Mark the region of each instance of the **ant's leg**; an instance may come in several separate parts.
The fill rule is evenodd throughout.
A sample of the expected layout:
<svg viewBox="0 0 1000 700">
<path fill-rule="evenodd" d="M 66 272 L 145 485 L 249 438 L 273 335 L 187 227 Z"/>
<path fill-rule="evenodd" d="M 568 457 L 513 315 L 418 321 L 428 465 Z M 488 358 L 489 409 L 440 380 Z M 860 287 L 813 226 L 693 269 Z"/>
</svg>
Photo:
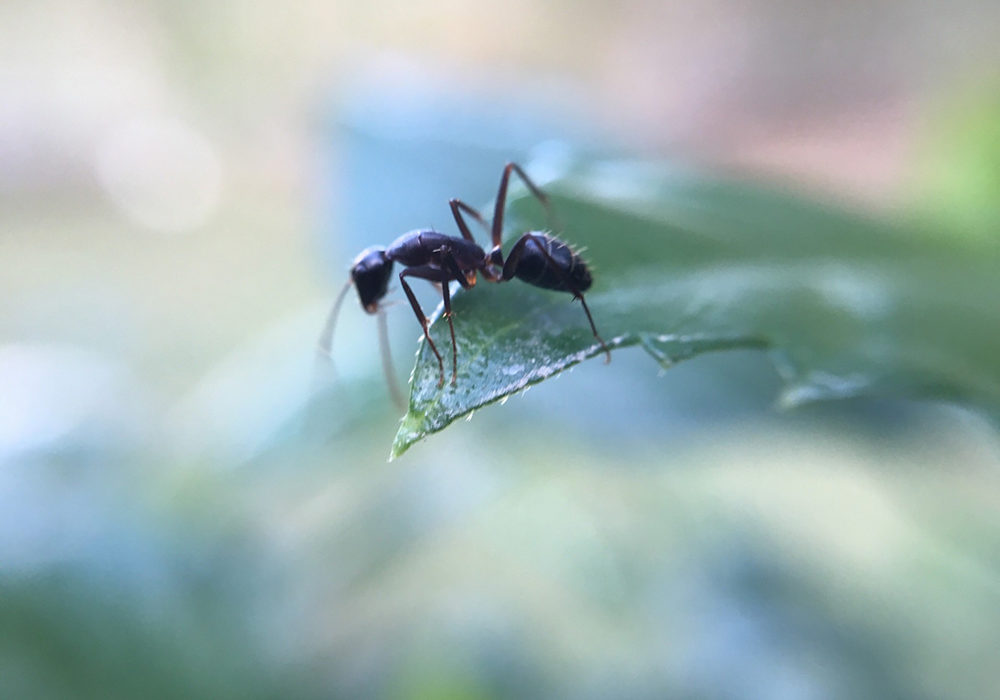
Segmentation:
<svg viewBox="0 0 1000 700">
<path fill-rule="evenodd" d="M 452 386 L 456 384 L 457 376 L 457 347 L 453 323 L 453 315 L 451 307 L 450 290 L 449 281 L 442 282 L 442 291 L 444 307 L 444 314 L 448 321 L 453 351 L 453 373 L 451 381 Z"/>
<path fill-rule="evenodd" d="M 501 277 L 502 281 L 510 281 L 515 275 L 525 248 L 532 234 L 524 234 L 513 246 L 503 265 Z"/>
<path fill-rule="evenodd" d="M 417 318 L 421 325 L 426 339 L 438 361 L 440 374 L 439 387 L 443 386 L 444 380 L 443 360 L 439 352 L 429 334 L 429 322 L 419 305 L 414 294 L 404 278 L 410 276 L 441 283 L 446 313 L 450 330 L 453 348 L 453 384 L 457 375 L 457 347 L 454 333 L 450 300 L 450 292 L 448 285 L 452 278 L 451 273 L 432 266 L 420 266 L 422 267 L 407 268 L 400 272 L 399 279 Z M 453 260 L 452 256 L 448 255 L 445 258 Z"/>
<path fill-rule="evenodd" d="M 475 218 L 488 232 L 489 226 L 484 217 L 475 209 L 461 200 L 451 199 L 450 204 L 453 215 L 464 238 L 469 241 L 475 243 L 467 224 L 462 214 L 463 211 Z M 502 252 L 497 248 L 492 251 L 488 259 L 492 265 L 499 267 L 503 264 Z M 494 282 L 499 281 L 498 275 L 488 266 L 484 265 L 482 271 L 484 278 Z M 461 275 L 456 273 L 456 277 L 461 281 Z M 462 285 L 467 288 L 471 285 Z"/>
<path fill-rule="evenodd" d="M 583 294 L 579 292 L 575 292 L 575 297 L 580 300 L 591 327 L 594 336 L 600 344 L 606 355 L 605 364 L 610 363 L 611 360 L 610 351 L 602 337 L 598 333 L 590 311 Z"/>
<path fill-rule="evenodd" d="M 506 204 L 507 193 L 510 176 L 512 172 L 516 173 L 531 192 L 542 204 L 551 218 L 552 214 L 549 199 L 534 183 L 517 164 L 510 162 L 504 167 L 496 199 L 491 231 L 493 251 L 500 251 L 502 240 L 503 217 Z"/>
<path fill-rule="evenodd" d="M 583 294 L 573 283 L 566 271 L 554 260 L 545 243 L 545 239 L 533 233 L 526 233 L 515 243 L 504 265 L 502 279 L 507 282 L 515 276 L 521 258 L 528 243 L 534 243 L 535 247 L 541 252 L 550 268 L 558 274 L 567 290 L 573 294 L 574 298 L 580 300 L 592 330 L 594 336 L 601 345 L 606 355 L 606 364 L 611 360 L 610 351 L 605 342 L 598 332 L 590 311 Z"/>
<path fill-rule="evenodd" d="M 453 325 L 449 283 L 452 278 L 457 280 L 464 289 L 471 289 L 475 284 L 476 279 L 474 270 L 470 278 L 461 269 L 450 248 L 446 245 L 441 248 L 442 259 L 447 271 L 451 275 L 450 279 L 445 279 L 442 284 L 442 291 L 445 315 L 448 320 L 453 349 L 453 369 L 452 384 L 456 384 L 457 372 L 457 347 Z"/>
<path fill-rule="evenodd" d="M 439 383 L 439 387 L 443 385 L 444 381 L 443 359 L 430 336 L 428 330 L 428 320 L 422 310 L 412 290 L 405 280 L 405 276 L 411 275 L 421 277 L 421 275 L 415 273 L 413 268 L 407 268 L 400 272 L 399 279 L 402 287 L 416 316 L 422 327 L 424 336 L 435 355 L 439 364 L 440 378 Z"/>
<path fill-rule="evenodd" d="M 462 210 L 474 218 L 477 221 L 489 232 L 489 226 L 484 217 L 474 208 L 460 200 L 456 199 L 451 199 L 449 203 L 454 217 L 460 231 L 465 239 L 471 242 L 476 243 L 462 214 Z"/>
<path fill-rule="evenodd" d="M 470 289 L 475 286 L 476 280 L 475 269 L 468 275 L 462 270 L 454 256 L 451 249 L 448 245 L 442 245 L 438 251 L 441 256 L 441 260 L 446 272 L 451 276 L 445 276 L 449 281 L 453 279 L 459 282 L 464 289 Z"/>
</svg>

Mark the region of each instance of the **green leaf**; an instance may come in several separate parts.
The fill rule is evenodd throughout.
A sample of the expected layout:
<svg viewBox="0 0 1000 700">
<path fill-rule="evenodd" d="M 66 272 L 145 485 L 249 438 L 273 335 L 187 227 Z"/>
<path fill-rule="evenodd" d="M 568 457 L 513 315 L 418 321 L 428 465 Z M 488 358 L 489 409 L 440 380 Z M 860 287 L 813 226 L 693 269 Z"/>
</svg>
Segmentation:
<svg viewBox="0 0 1000 700">
<path fill-rule="evenodd" d="M 993 238 L 976 247 L 909 229 L 753 185 L 712 180 L 649 164 L 597 163 L 545 183 L 562 226 L 559 237 L 584 248 L 596 280 L 586 296 L 599 330 L 610 348 L 640 345 L 664 367 L 705 352 L 739 348 L 763 348 L 770 354 L 785 382 L 781 405 L 865 395 L 915 396 L 960 399 L 996 410 L 1000 403 L 1000 249 Z M 422 341 L 412 377 L 410 403 L 393 446 L 392 456 L 398 456 L 416 441 L 480 407 L 499 400 L 602 352 L 590 331 L 583 310 L 568 294 L 541 290 L 516 280 L 509 284 L 480 283 L 473 291 L 456 293 L 453 306 L 458 353 L 458 383 L 438 388 L 439 364 Z M 525 230 L 544 228 L 542 208 L 522 191 L 510 199 L 510 239 Z M 446 322 L 433 324 L 432 335 L 450 367 L 450 343 Z"/>
</svg>

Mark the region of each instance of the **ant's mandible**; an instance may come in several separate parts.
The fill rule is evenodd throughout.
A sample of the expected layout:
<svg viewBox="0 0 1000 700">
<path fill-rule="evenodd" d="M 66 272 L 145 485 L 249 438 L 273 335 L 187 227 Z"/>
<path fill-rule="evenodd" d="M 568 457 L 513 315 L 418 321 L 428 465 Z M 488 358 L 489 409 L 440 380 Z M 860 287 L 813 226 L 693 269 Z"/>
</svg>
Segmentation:
<svg viewBox="0 0 1000 700">
<path fill-rule="evenodd" d="M 610 351 L 598 332 L 583 294 L 592 284 L 591 274 L 584 260 L 565 242 L 547 232 L 531 231 L 524 234 L 516 241 L 505 260 L 501 246 L 503 219 L 510 176 L 515 172 L 534 196 L 548 209 L 549 200 L 516 163 L 508 163 L 503 169 L 491 225 L 471 206 L 458 199 L 450 199 L 450 207 L 462 237 L 451 236 L 429 229 L 415 230 L 402 235 L 387 247 L 375 246 L 363 250 L 352 263 L 349 280 L 335 302 L 319 342 L 321 352 L 328 356 L 331 350 L 334 324 L 342 301 L 351 285 L 356 288 L 363 308 L 369 314 L 381 313 L 381 301 L 386 294 L 394 263 L 402 265 L 398 278 L 416 317 L 422 327 L 425 339 L 437 358 L 440 373 L 439 388 L 444 385 L 443 359 L 429 333 L 429 322 L 406 279 L 410 277 L 427 280 L 440 286 L 452 344 L 452 385 L 457 381 L 457 349 L 453 324 L 449 283 L 456 280 L 465 290 L 474 287 L 479 273 L 489 282 L 505 282 L 515 278 L 541 288 L 570 293 L 581 302 L 593 334 L 610 360 Z M 475 242 L 464 215 L 469 215 L 491 232 L 492 248 L 488 254 Z"/>
</svg>

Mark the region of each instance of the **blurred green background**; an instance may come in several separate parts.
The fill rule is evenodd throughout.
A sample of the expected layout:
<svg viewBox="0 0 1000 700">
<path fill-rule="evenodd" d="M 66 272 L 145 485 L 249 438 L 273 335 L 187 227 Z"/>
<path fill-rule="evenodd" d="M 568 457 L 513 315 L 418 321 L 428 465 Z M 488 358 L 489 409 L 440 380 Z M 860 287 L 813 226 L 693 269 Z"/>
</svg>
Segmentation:
<svg viewBox="0 0 1000 700">
<path fill-rule="evenodd" d="M 949 232 L 957 246 L 996 239 L 1000 216 L 1000 7 L 990 2 L 506 2 L 113 2 L 109 0 L 8 0 L 0 6 L 0 649 L 0 697 L 390 697 L 983 698 L 1000 682 L 1000 446 L 994 426 L 965 407 L 873 399 L 774 412 L 779 380 L 762 354 L 744 351 L 700 358 L 663 372 L 636 348 L 617 352 L 611 366 L 595 360 L 417 444 L 400 461 L 385 461 L 398 419 L 380 374 L 374 323 L 349 299 L 334 348 L 340 381 L 317 392 L 312 353 L 324 314 L 356 251 L 425 225 L 451 232 L 448 198 L 487 203 L 505 160 L 557 159 L 568 152 L 637 154 L 784 186 L 880 217 Z M 400 377 L 407 374 L 419 329 L 403 303 L 389 317 Z"/>
</svg>

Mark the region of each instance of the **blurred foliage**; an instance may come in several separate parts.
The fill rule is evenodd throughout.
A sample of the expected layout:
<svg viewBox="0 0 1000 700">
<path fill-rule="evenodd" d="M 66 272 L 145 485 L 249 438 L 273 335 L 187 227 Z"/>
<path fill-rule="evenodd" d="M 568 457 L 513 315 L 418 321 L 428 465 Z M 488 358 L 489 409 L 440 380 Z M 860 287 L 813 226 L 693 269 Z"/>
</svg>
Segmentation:
<svg viewBox="0 0 1000 700">
<path fill-rule="evenodd" d="M 944 100 L 931 119 L 920 151 L 913 184 L 920 198 L 913 203 L 913 209 L 936 225 L 950 229 L 959 242 L 968 239 L 974 244 L 1000 246 L 1000 92 L 997 87 L 1000 76 L 992 76 L 991 80 L 975 83 L 950 99 Z"/>
<path fill-rule="evenodd" d="M 961 400 L 1000 411 L 1000 304 L 1000 245 L 993 239 L 970 246 L 956 246 L 947 236 L 917 235 L 914 231 L 756 185 L 713 180 L 653 164 L 596 162 L 582 165 L 548 183 L 566 240 L 584 247 L 595 270 L 595 284 L 586 296 L 599 328 L 611 347 L 642 346 L 663 366 L 718 349 L 767 348 L 785 382 L 780 404 L 863 396 L 915 396 Z M 513 285 L 483 285 L 454 297 L 459 369 L 457 384 L 438 387 L 438 362 L 423 341 L 413 374 L 410 406 L 393 446 L 396 457 L 415 441 L 486 404 L 500 400 L 602 351 L 589 332 L 582 310 L 569 308 L 569 295 L 542 291 L 513 279 Z M 531 210 L 531 198 L 523 194 L 509 203 L 522 222 Z M 434 324 L 432 334 L 443 352 L 451 347 L 446 323 Z M 519 231 L 540 229 L 522 223 Z"/>
<path fill-rule="evenodd" d="M 307 2 L 293 6 L 159 2 L 125 9 L 122 3 L 20 0 L 2 10 L 14 70 L 3 74 L 1 250 L 6 261 L 0 327 L 0 698 L 268 697 L 502 698 L 992 698 L 1000 669 L 1000 441 L 979 414 L 941 402 L 869 398 L 816 404 L 779 416 L 767 409 L 783 381 L 759 350 L 705 354 L 661 372 L 648 358 L 675 363 L 693 347 L 671 324 L 692 317 L 735 332 L 707 339 L 710 347 L 746 341 L 750 319 L 775 336 L 788 316 L 817 356 L 792 356 L 787 366 L 823 366 L 870 329 L 858 320 L 873 287 L 916 295 L 903 306 L 943 332 L 937 345 L 907 322 L 902 330 L 941 388 L 963 386 L 981 372 L 984 343 L 995 333 L 987 298 L 963 309 L 991 259 L 983 235 L 963 235 L 959 217 L 990 218 L 924 192 L 902 228 L 754 187 L 694 179 L 691 174 L 594 163 L 550 181 L 569 240 L 591 228 L 597 325 L 609 337 L 649 330 L 644 347 L 618 348 L 610 366 L 588 361 L 516 398 L 516 406 L 482 411 L 387 464 L 385 438 L 397 419 L 385 394 L 370 320 L 355 305 L 338 328 L 338 383 L 315 382 L 312 352 L 329 289 L 339 287 L 353 253 L 417 226 L 450 227 L 446 200 L 487 201 L 504 159 L 528 163 L 533 145 L 558 136 L 597 152 L 624 150 L 579 122 L 592 108 L 550 109 L 568 69 L 615 129 L 633 144 L 668 143 L 685 131 L 719 153 L 749 142 L 780 162 L 785 137 L 811 147 L 829 123 L 848 125 L 820 162 L 860 190 L 869 186 L 850 149 L 867 116 L 896 128 L 886 75 L 912 69 L 898 42 L 923 28 L 916 52 L 937 69 L 949 43 L 971 43 L 937 12 L 907 4 L 902 12 L 817 2 L 791 13 L 776 5 L 625 3 L 491 5 L 438 17 L 433 6 Z M 221 197 L 200 225 L 169 235 L 148 227 L 100 177 L 99 155 L 134 123 L 164 118 L 186 123 L 219 165 Z M 552 320 L 549 331 L 585 348 L 592 343 L 580 309 L 565 297 L 514 283 L 461 294 L 458 326 L 490 317 L 522 320 L 525 308 Z M 172 212 L 185 209 L 203 168 L 151 131 L 118 181 Z M 786 292 L 773 309 L 752 284 L 746 300 L 723 296 L 728 250 Z M 456 63 L 414 75 L 411 53 L 388 57 L 403 72 L 364 71 L 370 51 L 383 58 L 389 27 L 399 46 Z M 397 348 L 415 349 L 418 330 L 405 303 L 390 310 Z M 356 80 L 325 120 L 315 113 L 332 73 Z M 514 226 L 545 225 L 535 203 L 518 202 Z M 625 291 L 663 293 L 652 319 Z M 973 167 L 976 151 L 941 146 L 955 168 Z M 718 317 L 682 307 L 688 297 L 718 306 Z M 907 377 L 875 377 L 893 395 L 912 383 Z M 953 124 L 990 126 L 962 107 Z M 981 312 L 983 337 L 970 340 L 969 318 Z M 621 224 L 637 235 L 635 249 L 613 232 Z M 817 231 L 789 232 L 795 220 L 817 222 Z M 422 284 L 421 300 L 433 309 L 435 290 Z M 985 189 L 967 206 L 995 205 Z M 796 315 L 823 312 L 827 328 Z M 978 13 L 970 22 L 997 44 Z M 850 94 L 873 99 L 854 112 Z M 821 123 L 803 124 L 797 103 Z"/>
<path fill-rule="evenodd" d="M 657 382 L 647 356 L 621 349 L 610 366 L 587 362 L 570 381 L 546 382 L 507 410 L 484 411 L 387 465 L 383 436 L 393 420 L 364 313 L 344 314 L 339 383 L 315 387 L 311 349 L 323 315 L 317 304 L 257 333 L 160 407 L 147 377 L 90 353 L 55 351 L 51 344 L 9 344 L 0 351 L 0 417 L 0 637 L 0 697 L 385 697 L 389 698 L 722 697 L 982 698 L 996 688 L 996 650 L 1000 648 L 1000 469 L 996 435 L 969 412 L 917 404 L 851 402 L 840 412 L 819 405 L 776 420 L 753 397 L 776 389 L 757 353 L 725 353 L 675 365 Z M 686 194 L 685 225 L 668 229 L 677 246 L 664 263 L 655 211 L 661 201 L 623 177 L 616 192 L 578 196 L 550 182 L 568 231 L 587 218 L 603 233 L 607 217 L 655 234 L 634 250 L 617 237 L 595 237 L 588 252 L 598 275 L 594 301 L 639 258 L 655 259 L 657 272 L 641 283 L 668 284 L 659 267 L 691 264 L 713 246 L 696 225 L 708 211 Z M 515 284 L 479 287 L 461 303 L 509 299 L 507 314 L 540 307 L 577 342 L 592 343 L 580 309 L 566 297 Z M 947 241 L 878 239 L 878 259 L 935 246 L 952 255 Z M 840 249 L 843 213 L 828 212 L 817 230 L 832 256 Z M 743 206 L 749 232 L 770 231 L 771 198 L 756 207 Z M 896 235 L 871 221 L 843 234 L 854 250 L 869 233 Z M 614 307 L 595 308 L 597 323 L 610 339 L 619 333 Z M 392 319 L 412 341 L 417 332 L 405 306 Z M 817 244 L 789 236 L 789 259 Z M 514 206 L 522 221 L 540 216 L 535 203 Z M 374 182 L 367 201 L 382 201 L 384 183 Z M 675 361 L 678 348 L 650 346 Z M 481 317 L 463 310 L 456 325 Z"/>
<path fill-rule="evenodd" d="M 710 437 L 710 448 L 691 435 L 669 456 L 622 444 L 615 455 L 598 454 L 581 442 L 560 444 L 558 460 L 543 437 L 521 429 L 516 440 L 489 428 L 451 445 L 446 459 L 371 460 L 372 428 L 336 440 L 336 458 L 294 436 L 242 469 L 199 471 L 139 481 L 121 498 L 83 518 L 74 506 L 96 502 L 124 470 L 112 461 L 61 490 L 79 497 L 44 502 L 48 517 L 83 535 L 71 554 L 56 557 L 45 543 L 5 551 L 5 572 L 0 579 L 0 694 L 4 697 L 387 697 L 391 698 L 616 697 L 625 687 L 633 697 L 984 697 L 993 689 L 1000 617 L 996 474 L 989 474 L 988 444 L 948 414 L 930 413 L 920 440 L 770 431 L 765 444 L 734 433 Z M 939 467 L 949 455 L 963 463 L 957 482 Z M 57 461 L 34 459 L 35 477 L 60 471 Z M 738 468 L 730 460 L 734 447 L 744 456 Z"/>
</svg>

